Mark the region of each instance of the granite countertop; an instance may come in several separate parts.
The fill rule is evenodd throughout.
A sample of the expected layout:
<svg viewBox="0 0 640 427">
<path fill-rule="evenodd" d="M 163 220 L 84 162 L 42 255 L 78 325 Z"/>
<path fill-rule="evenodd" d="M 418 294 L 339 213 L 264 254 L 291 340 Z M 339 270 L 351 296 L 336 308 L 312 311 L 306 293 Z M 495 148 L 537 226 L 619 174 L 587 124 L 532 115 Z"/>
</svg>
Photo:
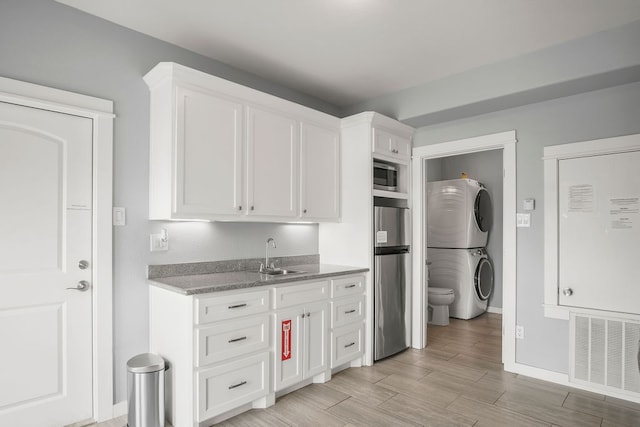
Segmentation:
<svg viewBox="0 0 640 427">
<path fill-rule="evenodd" d="M 297 281 L 318 279 L 342 275 L 366 272 L 369 268 L 364 268 L 322 264 L 302 264 L 300 265 L 288 265 L 284 268 L 291 270 L 296 270 L 302 272 L 283 275 L 268 275 L 249 270 L 220 272 L 201 274 L 193 274 L 169 277 L 149 278 L 149 284 L 185 295 L 191 295 L 265 286 Z"/>
</svg>

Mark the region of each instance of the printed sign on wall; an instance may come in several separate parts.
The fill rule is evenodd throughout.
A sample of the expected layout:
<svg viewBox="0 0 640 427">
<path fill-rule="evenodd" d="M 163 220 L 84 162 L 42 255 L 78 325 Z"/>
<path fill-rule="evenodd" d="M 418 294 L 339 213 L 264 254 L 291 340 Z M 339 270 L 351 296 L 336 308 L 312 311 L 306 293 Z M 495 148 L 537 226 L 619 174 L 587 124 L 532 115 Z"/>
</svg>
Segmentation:
<svg viewBox="0 0 640 427">
<path fill-rule="evenodd" d="M 281 360 L 284 361 L 291 359 L 291 320 L 283 320 L 282 323 L 282 340 L 281 338 L 282 345 Z"/>
</svg>

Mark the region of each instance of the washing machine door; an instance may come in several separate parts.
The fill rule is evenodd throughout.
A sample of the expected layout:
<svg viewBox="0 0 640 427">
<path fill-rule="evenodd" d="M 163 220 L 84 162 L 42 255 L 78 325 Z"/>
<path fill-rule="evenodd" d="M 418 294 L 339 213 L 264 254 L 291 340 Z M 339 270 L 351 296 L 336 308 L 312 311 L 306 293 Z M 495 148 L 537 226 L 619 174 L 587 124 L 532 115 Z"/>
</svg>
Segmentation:
<svg viewBox="0 0 640 427">
<path fill-rule="evenodd" d="M 482 258 L 477 265 L 474 277 L 475 290 L 479 299 L 483 301 L 487 300 L 491 294 L 493 287 L 494 276 L 492 265 L 488 258 Z"/>
<path fill-rule="evenodd" d="M 493 215 L 492 214 L 492 209 L 490 197 L 488 192 L 485 188 L 481 188 L 478 192 L 475 199 L 474 206 L 474 212 L 476 224 L 479 229 L 483 232 L 487 232 L 491 229 Z"/>
</svg>

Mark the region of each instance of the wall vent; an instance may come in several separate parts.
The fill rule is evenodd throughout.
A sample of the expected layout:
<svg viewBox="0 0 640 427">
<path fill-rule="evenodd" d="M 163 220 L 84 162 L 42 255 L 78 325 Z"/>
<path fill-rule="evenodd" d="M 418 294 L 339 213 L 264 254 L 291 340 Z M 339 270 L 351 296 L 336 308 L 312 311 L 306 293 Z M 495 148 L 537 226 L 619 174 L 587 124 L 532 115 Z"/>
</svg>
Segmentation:
<svg viewBox="0 0 640 427">
<path fill-rule="evenodd" d="M 610 389 L 636 397 L 640 397 L 640 322 L 635 320 L 603 317 L 571 312 L 570 319 L 571 343 L 570 355 L 571 359 L 570 370 L 570 382 L 586 384 L 603 390 Z"/>
</svg>

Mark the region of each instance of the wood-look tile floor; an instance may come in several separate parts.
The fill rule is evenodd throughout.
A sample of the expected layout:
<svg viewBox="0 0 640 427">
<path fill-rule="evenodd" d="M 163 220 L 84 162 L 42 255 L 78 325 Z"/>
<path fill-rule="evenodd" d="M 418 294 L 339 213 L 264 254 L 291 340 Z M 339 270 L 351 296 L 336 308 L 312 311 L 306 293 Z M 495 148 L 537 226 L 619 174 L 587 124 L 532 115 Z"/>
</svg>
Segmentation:
<svg viewBox="0 0 640 427">
<path fill-rule="evenodd" d="M 468 321 L 452 319 L 449 326 L 443 327 L 428 325 L 428 347 L 422 350 L 411 349 L 367 367 L 349 369 L 337 374 L 326 384 L 313 384 L 278 399 L 275 405 L 266 409 L 249 411 L 218 425 L 231 427 L 258 426 L 458 426 L 496 427 L 503 426 L 554 426 L 587 427 L 640 426 L 640 404 L 633 403 L 504 372 L 501 362 L 501 316 L 489 313 Z M 122 427 L 125 423 L 115 424 L 99 424 L 100 427 Z"/>
</svg>

